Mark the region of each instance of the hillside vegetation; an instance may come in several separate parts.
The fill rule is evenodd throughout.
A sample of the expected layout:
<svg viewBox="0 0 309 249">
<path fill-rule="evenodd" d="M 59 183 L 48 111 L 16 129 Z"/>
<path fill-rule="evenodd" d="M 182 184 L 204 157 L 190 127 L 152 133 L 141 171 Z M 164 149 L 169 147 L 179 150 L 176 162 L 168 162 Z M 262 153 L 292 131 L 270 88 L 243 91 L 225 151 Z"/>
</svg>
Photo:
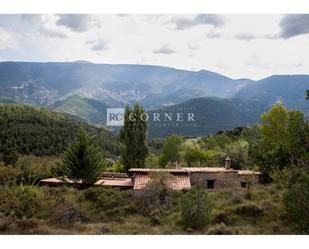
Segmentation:
<svg viewBox="0 0 309 249">
<path fill-rule="evenodd" d="M 216 133 L 220 130 L 229 130 L 239 126 L 244 126 L 253 124 L 259 121 L 260 114 L 267 109 L 264 105 L 249 102 L 245 103 L 237 100 L 214 98 L 198 98 L 196 99 L 189 100 L 181 104 L 175 105 L 160 109 L 157 111 L 150 111 L 149 128 L 149 133 L 151 137 L 165 137 L 171 134 L 176 134 L 184 136 L 205 136 Z M 161 121 L 152 122 L 152 117 L 154 112 L 160 113 Z M 173 121 L 164 122 L 164 113 L 173 114 Z M 184 113 L 183 117 L 184 122 L 176 122 L 177 113 Z M 186 116 L 189 112 L 194 114 L 194 121 L 188 121 Z"/>
<path fill-rule="evenodd" d="M 106 124 L 106 111 L 107 105 L 103 102 L 93 99 L 85 98 L 77 95 L 73 95 L 67 98 L 68 99 L 58 101 L 51 106 L 51 109 L 58 112 L 70 114 L 81 118 L 93 124 L 97 124 L 102 126 Z"/>
<path fill-rule="evenodd" d="M 76 134 L 79 128 L 83 127 L 91 136 L 95 136 L 97 143 L 99 144 L 103 151 L 110 155 L 118 155 L 122 144 L 109 132 L 105 129 L 96 127 L 77 121 L 70 117 L 55 113 L 43 108 L 36 108 L 28 105 L 10 104 L 0 104 L 0 152 L 12 148 L 21 154 L 48 155 L 54 155 L 61 154 L 66 147 Z"/>
</svg>

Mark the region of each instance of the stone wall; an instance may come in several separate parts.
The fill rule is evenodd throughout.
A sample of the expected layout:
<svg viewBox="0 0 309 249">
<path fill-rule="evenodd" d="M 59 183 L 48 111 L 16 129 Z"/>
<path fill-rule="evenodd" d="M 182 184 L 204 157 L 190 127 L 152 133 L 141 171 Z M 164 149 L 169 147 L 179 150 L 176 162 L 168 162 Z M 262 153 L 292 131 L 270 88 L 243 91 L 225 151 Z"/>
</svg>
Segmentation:
<svg viewBox="0 0 309 249">
<path fill-rule="evenodd" d="M 191 181 L 191 185 L 194 186 L 200 186 L 205 189 L 213 188 L 215 189 L 226 188 L 245 187 L 250 183 L 253 185 L 258 184 L 259 180 L 259 175 L 238 175 L 236 170 L 235 172 L 211 172 L 213 173 L 205 172 L 191 172 L 189 175 Z"/>
</svg>

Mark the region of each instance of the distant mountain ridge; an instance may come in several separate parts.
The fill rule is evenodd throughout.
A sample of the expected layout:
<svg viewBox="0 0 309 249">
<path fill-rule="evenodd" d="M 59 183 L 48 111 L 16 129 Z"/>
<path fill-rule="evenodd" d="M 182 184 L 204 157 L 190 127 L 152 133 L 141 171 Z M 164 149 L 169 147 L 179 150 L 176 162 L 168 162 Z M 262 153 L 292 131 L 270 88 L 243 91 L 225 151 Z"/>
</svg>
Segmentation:
<svg viewBox="0 0 309 249">
<path fill-rule="evenodd" d="M 280 102 L 284 103 L 285 106 L 290 109 L 299 109 L 303 111 L 307 116 L 309 113 L 309 101 L 306 100 L 306 90 L 309 89 L 309 75 L 274 75 L 253 83 L 244 87 L 239 91 L 233 95 L 234 98 L 238 98 L 244 101 L 253 100 L 253 101 L 262 102 L 269 105 L 269 106 L 275 103 Z"/>
<path fill-rule="evenodd" d="M 50 62 L 46 63 L 24 62 L 0 62 L 0 103 L 27 103 L 38 106 L 47 107 L 54 111 L 68 114 L 78 120 L 83 120 L 91 124 L 102 126 L 106 125 L 106 107 L 123 107 L 139 102 L 146 108 L 177 107 L 194 107 L 201 118 L 198 122 L 200 128 L 191 128 L 191 135 L 207 135 L 221 129 L 228 129 L 258 122 L 261 114 L 267 110 L 275 103 L 282 102 L 290 109 L 298 109 L 304 112 L 305 116 L 309 117 L 309 101 L 305 101 L 305 92 L 309 87 L 309 75 L 274 75 L 261 80 L 255 81 L 243 78 L 239 79 L 232 79 L 223 75 L 205 70 L 196 71 L 182 70 L 167 67 L 147 65 L 105 64 L 97 64 L 86 61 L 78 61 L 74 62 Z M 164 128 L 165 132 L 159 131 L 158 126 L 150 129 L 150 136 L 159 136 L 172 132 L 171 128 Z M 183 127 L 174 129 L 175 133 L 190 136 L 190 132 Z"/>
<path fill-rule="evenodd" d="M 251 82 L 250 80 L 235 80 L 219 74 L 204 70 L 196 71 L 181 70 L 167 67 L 142 65 L 108 64 L 97 64 L 85 62 L 60 63 L 54 62 L 43 63 L 23 62 L 0 62 L 0 84 L 1 96 L 9 98 L 18 102 L 28 103 L 46 106 L 52 104 L 57 100 L 77 94 L 87 98 L 97 99 L 108 104 L 122 106 L 133 102 L 138 101 L 146 105 L 151 104 L 161 105 L 168 103 L 180 103 L 172 100 L 169 96 L 174 96 L 178 92 L 186 92 L 189 88 L 193 93 L 188 92 L 188 94 L 179 100 L 182 101 L 195 97 L 215 96 L 218 97 L 228 97 L 234 94 L 241 88 Z"/>
</svg>

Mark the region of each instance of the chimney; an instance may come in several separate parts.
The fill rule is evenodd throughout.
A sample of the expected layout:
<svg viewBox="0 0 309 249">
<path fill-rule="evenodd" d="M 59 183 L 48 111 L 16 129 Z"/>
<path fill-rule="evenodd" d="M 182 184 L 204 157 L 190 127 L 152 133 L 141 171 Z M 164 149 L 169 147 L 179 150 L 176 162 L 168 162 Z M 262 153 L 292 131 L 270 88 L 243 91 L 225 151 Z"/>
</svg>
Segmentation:
<svg viewBox="0 0 309 249">
<path fill-rule="evenodd" d="M 230 159 L 228 155 L 225 160 L 225 169 L 230 169 L 231 160 Z"/>
<path fill-rule="evenodd" d="M 178 159 L 175 163 L 176 169 L 181 169 L 181 165 L 179 160 Z"/>
</svg>

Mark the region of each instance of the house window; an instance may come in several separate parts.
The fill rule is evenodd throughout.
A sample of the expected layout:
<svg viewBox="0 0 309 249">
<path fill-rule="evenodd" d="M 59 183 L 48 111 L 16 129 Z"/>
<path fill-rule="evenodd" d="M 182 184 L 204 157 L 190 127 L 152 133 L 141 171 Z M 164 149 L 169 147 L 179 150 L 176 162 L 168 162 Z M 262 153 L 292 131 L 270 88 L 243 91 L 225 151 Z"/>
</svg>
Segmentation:
<svg viewBox="0 0 309 249">
<path fill-rule="evenodd" d="M 215 184 L 215 180 L 207 180 L 207 189 L 213 189 Z"/>
<path fill-rule="evenodd" d="M 243 188 L 246 188 L 247 186 L 247 182 L 240 182 L 240 186 Z"/>
</svg>

